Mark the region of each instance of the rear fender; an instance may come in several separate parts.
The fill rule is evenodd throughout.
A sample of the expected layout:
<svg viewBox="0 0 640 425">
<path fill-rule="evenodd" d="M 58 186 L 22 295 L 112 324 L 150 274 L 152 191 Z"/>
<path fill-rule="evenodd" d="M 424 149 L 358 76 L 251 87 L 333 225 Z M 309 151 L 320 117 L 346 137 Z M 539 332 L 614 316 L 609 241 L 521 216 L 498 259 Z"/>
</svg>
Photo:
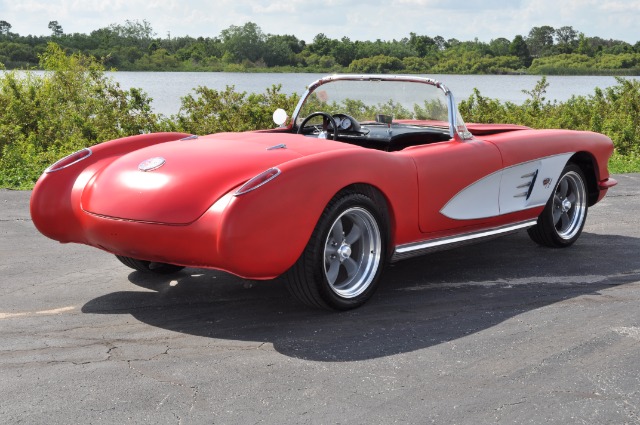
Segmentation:
<svg viewBox="0 0 640 425">
<path fill-rule="evenodd" d="M 290 268 L 303 252 L 323 211 L 333 197 L 345 187 L 358 183 L 373 186 L 386 197 L 390 218 L 391 245 L 415 237 L 418 232 L 417 185 L 415 165 L 411 159 L 404 156 L 374 151 L 357 150 L 335 151 L 306 157 L 283 164 L 279 167 L 282 172 L 278 177 L 258 189 L 232 199 L 222 213 L 216 250 L 230 271 L 241 271 L 244 276 L 256 275 L 260 270 L 268 272 L 263 278 L 278 276 Z"/>
</svg>

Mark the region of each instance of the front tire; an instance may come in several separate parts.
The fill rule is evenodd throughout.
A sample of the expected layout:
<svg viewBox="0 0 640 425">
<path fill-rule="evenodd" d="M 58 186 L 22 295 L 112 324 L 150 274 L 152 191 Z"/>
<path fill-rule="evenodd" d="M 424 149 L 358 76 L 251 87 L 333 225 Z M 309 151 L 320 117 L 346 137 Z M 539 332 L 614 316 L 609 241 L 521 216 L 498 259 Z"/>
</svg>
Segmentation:
<svg viewBox="0 0 640 425">
<path fill-rule="evenodd" d="M 325 209 L 303 253 L 296 263 L 285 275 L 287 286 L 292 296 L 308 306 L 340 310 L 352 309 L 363 305 L 375 292 L 386 257 L 388 234 L 385 208 L 377 203 L 370 196 L 360 193 L 347 193 L 337 195 Z"/>
<path fill-rule="evenodd" d="M 564 169 L 552 195 L 538 219 L 537 224 L 528 230 L 529 235 L 534 242 L 547 247 L 560 248 L 571 246 L 579 237 L 585 225 L 588 209 L 586 186 L 583 172 L 577 165 L 569 163 Z"/>
<path fill-rule="evenodd" d="M 159 274 L 163 275 L 175 273 L 183 269 L 185 267 L 176 265 L 135 259 L 134 258 L 116 255 L 116 258 L 123 264 L 133 269 L 143 273 L 154 274 Z"/>
</svg>

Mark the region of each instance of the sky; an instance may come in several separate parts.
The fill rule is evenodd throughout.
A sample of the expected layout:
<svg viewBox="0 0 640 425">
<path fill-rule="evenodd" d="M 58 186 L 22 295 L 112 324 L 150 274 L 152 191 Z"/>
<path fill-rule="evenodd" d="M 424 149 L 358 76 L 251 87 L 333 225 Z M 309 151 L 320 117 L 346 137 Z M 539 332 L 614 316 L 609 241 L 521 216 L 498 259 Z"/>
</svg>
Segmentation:
<svg viewBox="0 0 640 425">
<path fill-rule="evenodd" d="M 159 38 L 170 36 L 217 37 L 223 29 L 248 22 L 255 22 L 265 34 L 290 34 L 310 43 L 319 32 L 337 40 L 345 36 L 353 40 L 401 40 L 412 32 L 433 37 L 439 35 L 446 39 L 455 38 L 461 41 L 471 41 L 475 39 L 486 42 L 501 37 L 511 40 L 517 35 L 527 36 L 531 27 L 549 25 L 555 28 L 570 26 L 587 36 L 621 40 L 634 44 L 640 40 L 640 0 L 285 0 L 30 0 L 0 0 L 0 19 L 9 22 L 12 32 L 22 35 L 49 35 L 48 23 L 55 20 L 61 25 L 65 34 L 90 32 L 114 24 L 123 24 L 128 20 L 148 21 Z"/>
</svg>

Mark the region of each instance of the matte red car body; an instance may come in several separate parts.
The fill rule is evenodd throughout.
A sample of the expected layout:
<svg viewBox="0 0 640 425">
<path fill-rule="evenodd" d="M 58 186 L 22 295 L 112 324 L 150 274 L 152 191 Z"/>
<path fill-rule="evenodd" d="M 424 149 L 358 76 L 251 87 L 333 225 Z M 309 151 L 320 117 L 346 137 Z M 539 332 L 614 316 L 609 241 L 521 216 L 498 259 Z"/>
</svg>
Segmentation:
<svg viewBox="0 0 640 425">
<path fill-rule="evenodd" d="M 470 131 L 480 136 L 470 140 L 456 140 L 411 147 L 395 152 L 385 152 L 328 140 L 319 140 L 280 131 L 217 134 L 192 140 L 180 140 L 188 134 L 164 133 L 134 136 L 93 146 L 91 156 L 79 163 L 56 172 L 43 174 L 32 193 L 31 208 L 34 225 L 46 236 L 61 241 L 87 244 L 118 255 L 180 265 L 220 269 L 250 279 L 271 279 L 287 271 L 300 256 L 324 208 L 341 189 L 354 184 L 366 184 L 377 188 L 385 197 L 391 220 L 391 247 L 533 219 L 539 215 L 543 206 L 500 216 L 462 222 L 444 216 L 439 211 L 454 195 L 482 177 L 507 167 L 541 157 L 567 152 L 581 152 L 591 160 L 598 184 L 596 201 L 602 198 L 611 184 L 606 165 L 613 148 L 607 137 L 595 133 L 553 130 L 531 130 L 513 126 L 468 125 Z M 233 196 L 234 191 L 252 177 L 275 165 L 282 172 L 274 181 L 241 196 Z M 166 158 L 167 165 L 147 174 L 136 169 L 140 161 L 157 156 Z M 284 142 L 288 149 L 265 149 Z"/>
<path fill-rule="evenodd" d="M 346 290 L 338 285 L 327 290 L 343 298 L 338 302 L 328 296 L 301 301 L 347 309 L 367 300 L 366 288 L 376 277 L 381 262 L 406 258 L 437 246 L 534 226 L 569 160 L 583 172 L 589 206 L 599 201 L 616 181 L 608 177 L 607 162 L 614 148 L 610 139 L 597 133 L 557 130 L 536 130 L 514 125 L 463 125 L 449 90 L 436 81 L 417 77 L 331 76 L 311 84 L 305 96 L 322 86 L 320 99 L 327 94 L 325 83 L 363 81 L 373 84 L 417 83 L 434 89 L 445 101 L 430 106 L 447 105 L 448 122 L 441 121 L 438 107 L 425 116 L 433 120 L 396 120 L 383 114 L 361 118 L 362 123 L 343 114 L 330 115 L 325 112 L 306 112 L 306 118 L 298 117 L 306 97 L 298 105 L 289 127 L 262 131 L 217 134 L 196 138 L 180 133 L 147 134 L 105 142 L 55 164 L 44 173 L 35 186 L 31 200 L 32 221 L 43 234 L 58 241 L 87 244 L 133 260 L 225 270 L 245 278 L 270 279 L 285 273 L 300 259 L 325 211 L 335 198 L 348 205 L 343 189 L 350 188 L 371 211 L 358 204 L 342 211 L 354 224 L 342 233 L 342 221 L 331 229 L 345 236 L 338 261 L 326 235 L 322 255 L 312 272 L 325 268 L 323 280 L 330 281 L 326 263 L 359 264 L 373 274 L 354 272 L 358 283 Z M 346 232 L 357 223 L 370 233 L 360 239 L 354 255 Z M 336 116 L 343 115 L 343 141 L 326 140 L 329 120 L 337 128 Z M 266 171 L 270 178 L 250 191 L 237 190 Z M 323 125 L 304 127 L 310 117 L 324 115 Z M 294 281 L 294 293 L 309 282 Z M 579 210 L 587 212 L 582 196 Z M 378 261 L 381 251 L 389 257 Z M 362 124 L 369 133 L 359 133 Z M 330 285 L 337 281 L 334 273 Z M 544 174 L 536 181 L 538 171 Z"/>
</svg>

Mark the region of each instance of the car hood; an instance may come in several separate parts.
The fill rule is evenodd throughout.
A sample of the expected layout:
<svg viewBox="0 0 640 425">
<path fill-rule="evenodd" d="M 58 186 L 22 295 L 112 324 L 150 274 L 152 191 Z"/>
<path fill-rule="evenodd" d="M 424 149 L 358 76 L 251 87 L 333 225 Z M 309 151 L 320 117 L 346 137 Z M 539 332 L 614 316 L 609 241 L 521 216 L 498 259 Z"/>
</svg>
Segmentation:
<svg viewBox="0 0 640 425">
<path fill-rule="evenodd" d="M 89 213 L 118 219 L 171 224 L 187 224 L 196 220 L 224 195 L 256 175 L 270 168 L 301 157 L 330 150 L 343 149 L 350 145 L 323 140 L 310 139 L 303 136 L 287 134 L 251 132 L 247 133 L 222 133 L 191 140 L 182 140 L 158 144 L 126 154 L 114 160 L 95 175 L 87 184 L 82 195 L 82 208 Z M 164 158 L 164 164 L 151 171 L 140 171 L 139 166 L 145 161 L 154 158 Z"/>
</svg>

